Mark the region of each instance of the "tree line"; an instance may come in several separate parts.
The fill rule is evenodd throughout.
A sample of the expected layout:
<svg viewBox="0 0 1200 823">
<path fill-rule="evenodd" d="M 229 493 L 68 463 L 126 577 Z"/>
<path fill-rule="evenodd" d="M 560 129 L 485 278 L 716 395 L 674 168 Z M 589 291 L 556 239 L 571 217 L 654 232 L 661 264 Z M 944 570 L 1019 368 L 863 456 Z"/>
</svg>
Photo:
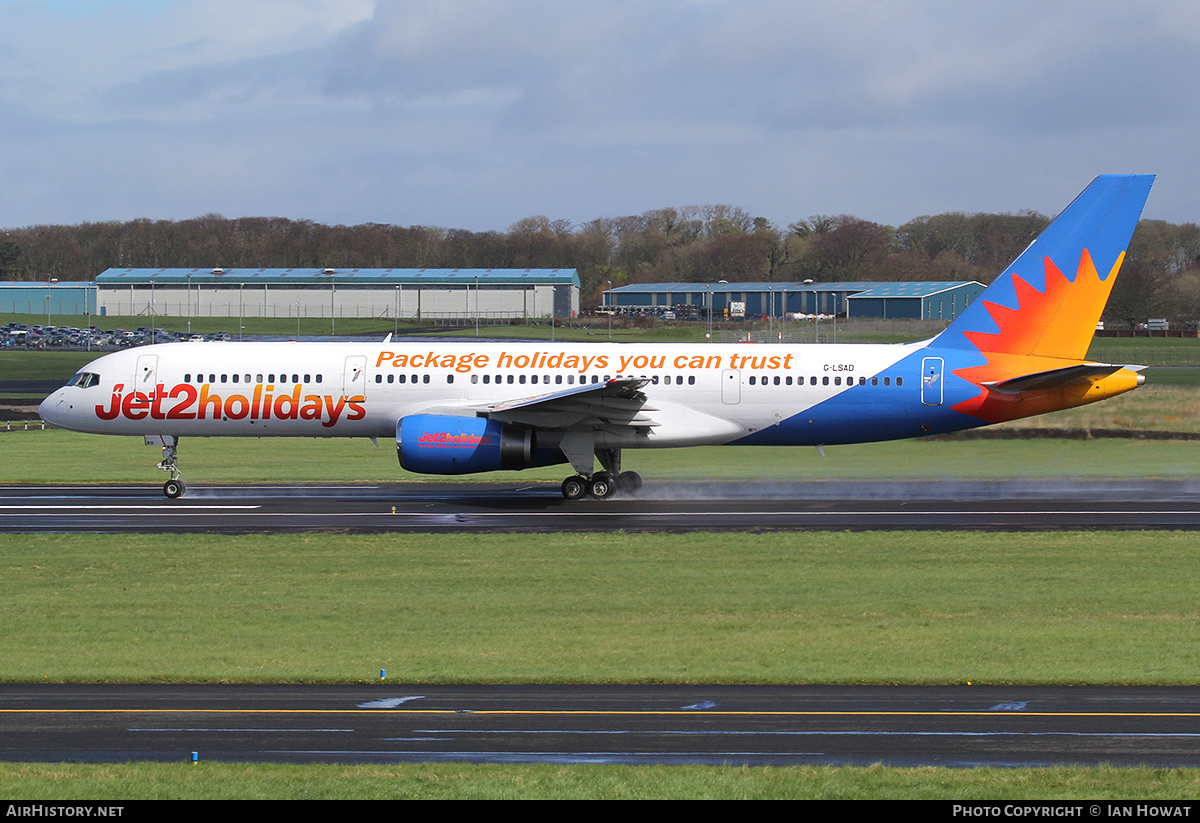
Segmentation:
<svg viewBox="0 0 1200 823">
<path fill-rule="evenodd" d="M 1040 213 L 970 214 L 955 212 L 915 218 L 896 228 L 846 215 L 815 215 L 782 228 L 731 205 L 655 209 L 636 216 L 595 219 L 579 225 L 538 216 L 521 219 L 502 232 L 369 223 L 351 226 L 269 217 L 226 218 L 213 214 L 180 221 L 143 219 L 7 229 L 0 245 L 0 279 L 83 281 L 109 268 L 574 268 L 580 272 L 583 305 L 596 305 L 604 288 L 644 282 L 858 281 L 976 280 L 987 284 L 1050 223 Z M 1143 219 L 1137 229 L 1105 318 L 1129 323 L 1159 316 L 1181 321 L 1200 322 L 1200 226 Z"/>
</svg>

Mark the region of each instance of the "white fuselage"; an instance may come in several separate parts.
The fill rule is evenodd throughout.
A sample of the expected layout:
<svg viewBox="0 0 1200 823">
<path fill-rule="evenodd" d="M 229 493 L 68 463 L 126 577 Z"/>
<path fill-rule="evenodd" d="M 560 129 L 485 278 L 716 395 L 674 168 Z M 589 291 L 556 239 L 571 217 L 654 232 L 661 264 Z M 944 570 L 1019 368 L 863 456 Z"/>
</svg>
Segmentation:
<svg viewBox="0 0 1200 823">
<path fill-rule="evenodd" d="M 919 366 L 900 362 L 921 350 L 921 345 L 709 345 L 458 342 L 388 343 L 188 343 L 150 346 L 107 355 L 86 366 L 71 384 L 55 392 L 42 404 L 42 418 L 60 427 L 87 432 L 128 435 L 391 437 L 400 418 L 415 414 L 477 415 L 498 404 L 542 396 L 619 377 L 646 378 L 642 390 L 654 425 L 635 444 L 623 438 L 613 446 L 667 447 L 729 442 L 784 423 L 854 388 L 860 388 L 867 419 L 886 407 L 892 415 L 923 406 Z"/>
</svg>

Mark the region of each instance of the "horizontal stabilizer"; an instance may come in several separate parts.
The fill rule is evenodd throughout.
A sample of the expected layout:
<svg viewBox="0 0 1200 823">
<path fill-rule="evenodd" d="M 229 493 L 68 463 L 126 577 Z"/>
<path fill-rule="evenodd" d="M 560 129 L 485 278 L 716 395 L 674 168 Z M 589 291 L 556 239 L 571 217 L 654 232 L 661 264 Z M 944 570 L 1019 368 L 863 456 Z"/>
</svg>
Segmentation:
<svg viewBox="0 0 1200 823">
<path fill-rule="evenodd" d="M 1078 365 L 1029 374 L 1000 381 L 984 382 L 982 385 L 991 390 L 1005 394 L 1019 394 L 1027 392 L 1051 390 L 1088 385 L 1128 367 L 1119 365 L 1105 364 L 1082 364 Z"/>
</svg>

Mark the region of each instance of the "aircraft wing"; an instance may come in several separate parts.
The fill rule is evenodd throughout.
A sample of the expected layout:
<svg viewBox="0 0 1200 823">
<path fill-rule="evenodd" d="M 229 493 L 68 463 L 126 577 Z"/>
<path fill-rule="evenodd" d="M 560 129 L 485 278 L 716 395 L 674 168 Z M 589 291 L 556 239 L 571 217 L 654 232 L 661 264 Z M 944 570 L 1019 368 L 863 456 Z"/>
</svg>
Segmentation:
<svg viewBox="0 0 1200 823">
<path fill-rule="evenodd" d="M 1109 364 L 1083 364 L 1024 375 L 1006 380 L 985 382 L 981 385 L 991 390 L 1004 394 L 1018 394 L 1034 391 L 1046 391 L 1077 386 L 1087 385 L 1129 367 Z"/>
<path fill-rule="evenodd" d="M 647 397 L 639 390 L 650 381 L 646 378 L 615 378 L 602 383 L 578 386 L 561 391 L 494 404 L 479 410 L 484 416 L 504 422 L 545 429 L 564 429 L 584 425 L 619 429 L 626 428 L 654 427 L 661 425 L 646 413 L 659 410 L 647 405 Z"/>
</svg>

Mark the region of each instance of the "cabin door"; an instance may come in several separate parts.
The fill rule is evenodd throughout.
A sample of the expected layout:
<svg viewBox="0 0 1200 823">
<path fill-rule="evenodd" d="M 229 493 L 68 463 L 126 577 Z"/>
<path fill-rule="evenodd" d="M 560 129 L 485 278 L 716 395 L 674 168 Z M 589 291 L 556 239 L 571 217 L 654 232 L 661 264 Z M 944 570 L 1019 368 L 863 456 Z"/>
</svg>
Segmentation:
<svg viewBox="0 0 1200 823">
<path fill-rule="evenodd" d="M 944 397 L 944 383 L 943 379 L 944 359 L 937 357 L 928 357 L 923 359 L 922 386 L 922 404 L 927 405 L 941 405 Z"/>
</svg>

